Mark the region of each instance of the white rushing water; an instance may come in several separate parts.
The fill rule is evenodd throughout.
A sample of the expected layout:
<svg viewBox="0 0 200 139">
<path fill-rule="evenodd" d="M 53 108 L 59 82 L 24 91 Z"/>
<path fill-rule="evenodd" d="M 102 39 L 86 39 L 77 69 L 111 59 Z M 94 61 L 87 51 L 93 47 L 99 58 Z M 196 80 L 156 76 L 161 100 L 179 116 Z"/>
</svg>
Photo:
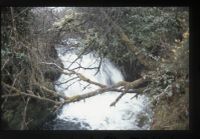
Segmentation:
<svg viewBox="0 0 200 139">
<path fill-rule="evenodd" d="M 151 114 L 147 97 L 143 96 L 136 98 L 131 99 L 135 94 L 127 94 L 122 97 L 115 106 L 111 107 L 110 104 L 121 94 L 118 92 L 107 92 L 102 94 L 73 103 L 67 104 L 63 107 L 61 112 L 58 116 L 58 118 L 63 120 L 68 121 L 75 123 L 80 123 L 80 129 L 82 128 L 90 130 L 138 130 L 149 129 L 150 118 Z M 75 71 L 80 73 L 91 80 L 106 85 L 111 85 L 123 80 L 124 80 L 123 76 L 119 70 L 107 59 L 104 59 L 101 66 L 100 71 L 95 75 L 97 69 L 76 69 Z M 67 96 L 72 96 L 87 93 L 95 90 L 100 87 L 93 85 L 86 86 L 89 84 L 82 81 L 78 81 L 78 78 L 63 84 L 55 86 L 57 92 L 63 93 Z M 99 59 L 95 57 L 92 53 L 83 56 L 72 65 L 71 64 L 70 70 L 80 66 L 79 63 L 83 67 L 98 67 L 99 63 Z M 64 48 L 57 48 L 59 56 L 63 63 L 65 68 L 69 67 L 72 61 L 73 61 L 78 57 L 74 51 L 69 51 L 63 54 Z M 57 83 L 65 82 L 70 79 L 72 79 L 77 76 L 70 76 L 62 74 Z M 87 126 L 82 123 L 86 123 L 90 126 Z M 67 128 L 62 130 L 68 130 Z M 68 85 L 73 84 L 70 86 Z"/>
</svg>

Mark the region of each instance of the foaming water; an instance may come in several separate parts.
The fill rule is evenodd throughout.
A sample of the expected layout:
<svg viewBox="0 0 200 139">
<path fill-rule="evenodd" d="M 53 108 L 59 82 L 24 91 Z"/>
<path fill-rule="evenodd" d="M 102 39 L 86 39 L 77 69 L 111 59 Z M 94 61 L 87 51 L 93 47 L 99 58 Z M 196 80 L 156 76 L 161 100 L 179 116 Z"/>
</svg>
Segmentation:
<svg viewBox="0 0 200 139">
<path fill-rule="evenodd" d="M 111 107 L 110 105 L 120 94 L 120 92 L 107 92 L 102 94 L 73 103 L 67 104 L 63 107 L 61 112 L 57 118 L 76 124 L 79 123 L 79 129 L 98 130 L 138 130 L 149 129 L 150 121 L 151 111 L 149 107 L 148 98 L 144 96 L 140 96 L 137 98 L 131 98 L 136 94 L 127 94 L 122 97 L 115 106 Z M 97 58 L 91 53 L 84 55 L 76 61 L 71 66 L 71 64 L 78 56 L 74 51 L 70 51 L 65 53 L 60 53 L 63 51 L 62 48 L 57 48 L 59 56 L 62 61 L 65 68 L 75 69 L 75 70 L 91 80 L 106 85 L 111 85 L 124 80 L 123 76 L 119 70 L 107 59 L 103 59 L 101 67 L 98 73 L 96 74 L 97 69 L 91 69 L 99 66 L 99 59 Z M 100 87 L 77 80 L 75 75 L 70 76 L 62 74 L 56 83 L 61 83 L 65 82 L 70 79 L 72 79 L 69 82 L 55 86 L 56 91 L 59 93 L 63 93 L 67 96 L 71 96 L 78 95 L 90 92 L 95 90 Z M 138 120 L 138 115 L 142 115 L 146 118 L 141 125 L 141 120 Z M 84 68 L 76 69 L 76 68 L 80 66 Z M 63 130 L 69 130 L 67 129 L 63 128 Z M 85 68 L 90 68 L 90 69 L 83 69 Z"/>
</svg>

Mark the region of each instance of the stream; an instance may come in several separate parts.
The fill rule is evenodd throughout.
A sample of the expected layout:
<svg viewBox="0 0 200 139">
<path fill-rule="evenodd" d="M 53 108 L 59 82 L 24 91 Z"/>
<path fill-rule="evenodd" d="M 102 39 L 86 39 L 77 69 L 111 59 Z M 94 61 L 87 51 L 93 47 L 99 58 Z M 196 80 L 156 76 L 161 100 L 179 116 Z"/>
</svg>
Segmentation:
<svg viewBox="0 0 200 139">
<path fill-rule="evenodd" d="M 152 114 L 149 101 L 147 97 L 143 95 L 136 97 L 138 98 L 133 97 L 135 94 L 128 93 L 121 98 L 116 104 L 116 105 L 111 107 L 110 104 L 115 101 L 120 94 L 120 92 L 105 92 L 105 93 L 73 103 L 68 104 L 64 105 L 55 119 L 44 124 L 44 129 L 53 130 L 146 130 L 150 129 L 151 118 Z M 99 66 L 100 58 L 91 53 L 81 56 L 82 57 L 72 64 L 71 64 L 78 56 L 78 50 L 70 50 L 65 47 L 61 46 L 57 46 L 56 50 L 65 68 L 73 69 L 93 81 L 109 86 L 125 79 L 120 71 L 120 70 L 107 59 L 103 59 L 98 74 L 97 69 L 93 68 Z M 93 91 L 100 87 L 78 80 L 75 75 L 70 75 L 72 76 L 62 74 L 58 80 L 56 81 L 55 88 L 58 93 L 62 93 L 68 96 L 80 95 L 86 93 Z M 67 44 L 73 43 L 77 43 L 77 39 L 68 39 Z M 76 68 L 81 66 L 85 68 L 76 69 Z"/>
</svg>

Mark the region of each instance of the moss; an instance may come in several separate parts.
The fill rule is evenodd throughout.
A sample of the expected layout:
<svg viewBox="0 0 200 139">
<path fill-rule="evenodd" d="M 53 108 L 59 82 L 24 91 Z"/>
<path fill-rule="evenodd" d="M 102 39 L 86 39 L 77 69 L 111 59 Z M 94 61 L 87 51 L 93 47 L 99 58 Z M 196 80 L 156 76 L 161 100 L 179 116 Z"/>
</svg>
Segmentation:
<svg viewBox="0 0 200 139">
<path fill-rule="evenodd" d="M 161 101 L 155 106 L 154 111 L 153 121 L 151 129 L 156 130 L 181 130 L 188 129 L 189 123 L 189 118 L 187 113 L 188 111 L 188 105 L 189 105 L 187 101 L 188 97 L 186 94 L 176 94 L 169 100 L 163 100 Z"/>
<path fill-rule="evenodd" d="M 140 127 L 143 127 L 149 120 L 147 115 L 144 114 L 146 113 L 139 113 L 137 116 L 137 121 L 135 121 L 139 124 L 136 124 Z"/>
<path fill-rule="evenodd" d="M 7 127 L 1 127 L 4 129 L 20 130 L 22 120 L 23 118 L 23 114 L 25 106 L 25 103 L 22 97 L 12 97 L 14 98 L 9 98 L 8 97 L 7 102 L 4 103 L 4 107 L 2 110 L 2 114 L 1 118 L 7 125 Z M 35 99 L 31 98 L 29 102 L 27 107 L 27 111 L 26 122 L 31 121 L 28 125 L 28 129 L 34 129 L 38 127 L 40 125 L 45 122 L 45 120 L 53 114 L 51 111 L 54 105 L 50 103 Z M 48 86 L 50 89 L 54 89 L 53 84 L 49 82 L 48 85 Z M 50 98 L 54 99 L 53 96 Z M 26 99 L 26 97 L 23 98 Z"/>
<path fill-rule="evenodd" d="M 29 128 L 32 129 L 37 128 L 37 126 L 44 122 L 46 118 L 47 118 L 50 113 L 51 115 L 50 107 L 51 109 L 53 105 L 48 103 L 36 100 L 37 101 L 30 101 L 30 104 L 27 109 L 27 117 L 30 118 L 28 119 L 33 121 L 31 123 L 30 121 Z"/>
<path fill-rule="evenodd" d="M 13 101 L 11 98 L 10 100 L 8 100 L 5 104 L 5 111 L 3 111 L 2 120 L 4 120 L 8 123 L 8 127 L 11 129 L 20 129 L 20 125 L 22 120 L 22 113 L 24 109 L 24 105 L 23 101 L 22 101 L 19 99 Z"/>
<path fill-rule="evenodd" d="M 13 115 L 14 111 L 12 110 L 7 110 L 4 114 L 2 118 L 3 119 L 5 119 L 5 121 L 11 121 L 13 118 L 14 113 Z"/>
<path fill-rule="evenodd" d="M 31 121 L 29 120 L 33 121 L 29 123 L 28 126 L 29 129 L 33 129 L 36 128 L 44 122 L 47 118 L 48 117 L 52 115 L 51 109 L 53 106 L 53 104 L 33 99 L 31 99 L 27 107 L 27 112 L 26 121 Z M 23 101 L 18 99 L 17 101 L 8 100 L 6 104 L 6 109 L 3 113 L 1 119 L 6 122 L 8 127 L 6 128 L 3 127 L 3 129 L 11 129 L 16 130 L 20 129 L 23 116 L 23 115 L 25 104 Z"/>
<path fill-rule="evenodd" d="M 157 101 L 157 105 L 155 102 L 154 105 L 154 111 L 153 122 L 151 128 L 151 129 L 160 130 L 181 130 L 188 129 L 189 127 L 189 116 L 188 112 L 189 104 L 189 82 L 188 75 L 189 71 L 188 67 L 189 61 L 188 62 L 189 58 L 188 52 L 189 52 L 187 45 L 188 38 L 185 38 L 183 41 L 178 44 L 177 45 L 174 50 L 174 54 L 170 58 L 168 63 L 161 63 L 161 67 L 160 65 L 159 70 L 154 76 L 157 77 L 154 79 L 159 79 L 157 84 L 156 82 L 153 87 L 151 85 L 151 88 L 158 88 L 160 94 L 161 93 L 163 92 L 162 88 L 168 95 L 164 96 L 163 99 L 161 98 Z M 171 85 L 171 89 L 165 91 L 165 87 Z M 164 86 L 162 81 L 167 82 Z M 162 75 L 157 74 L 160 72 Z"/>
</svg>

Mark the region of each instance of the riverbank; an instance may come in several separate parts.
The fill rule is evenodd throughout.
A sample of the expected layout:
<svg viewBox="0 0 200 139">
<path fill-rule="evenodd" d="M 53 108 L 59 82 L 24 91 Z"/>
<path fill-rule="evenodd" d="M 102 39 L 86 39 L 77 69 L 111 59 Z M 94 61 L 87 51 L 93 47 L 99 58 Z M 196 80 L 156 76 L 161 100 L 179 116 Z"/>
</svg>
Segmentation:
<svg viewBox="0 0 200 139">
<path fill-rule="evenodd" d="M 4 130 L 14 130 L 21 129 L 23 119 L 24 109 L 26 105 L 26 102 L 24 97 L 15 97 L 13 98 L 9 98 L 5 101 L 3 101 L 3 107 L 1 115 L 1 122 L 3 123 L 1 128 Z M 37 129 L 48 120 L 56 117 L 56 112 L 55 114 L 52 110 L 54 109 L 54 104 L 49 103 L 41 101 L 41 100 L 34 99 L 30 99 L 26 110 L 26 125 L 25 129 Z M 59 72 L 53 68 L 52 70 L 50 66 L 44 66 L 46 67 L 41 67 L 42 69 L 42 74 L 44 74 L 44 80 L 43 85 L 48 87 L 50 89 L 55 91 L 53 82 L 57 80 L 60 76 L 60 72 Z M 56 50 L 50 52 L 54 55 L 50 57 L 55 60 L 58 65 L 62 67 L 62 64 L 59 58 L 58 58 Z M 41 89 L 36 86 L 33 86 L 32 89 L 37 91 L 35 93 L 39 94 L 43 93 Z M 53 100 L 55 100 L 54 96 L 48 96 Z M 56 48 L 51 48 L 54 49 Z"/>
<path fill-rule="evenodd" d="M 154 84 L 152 92 L 152 94 L 159 90 L 162 92 L 158 95 L 155 96 L 157 97 L 153 102 L 154 106 L 153 107 L 154 114 L 153 117 L 153 121 L 151 127 L 152 130 L 185 130 L 189 129 L 189 53 L 189 48 L 187 32 L 184 35 L 185 37 L 183 41 L 177 44 L 168 62 L 162 64 L 162 68 L 157 71 L 154 76 L 158 78 L 154 80 Z M 164 85 L 164 89 L 159 89 Z M 164 82 L 167 81 L 169 82 Z"/>
</svg>

